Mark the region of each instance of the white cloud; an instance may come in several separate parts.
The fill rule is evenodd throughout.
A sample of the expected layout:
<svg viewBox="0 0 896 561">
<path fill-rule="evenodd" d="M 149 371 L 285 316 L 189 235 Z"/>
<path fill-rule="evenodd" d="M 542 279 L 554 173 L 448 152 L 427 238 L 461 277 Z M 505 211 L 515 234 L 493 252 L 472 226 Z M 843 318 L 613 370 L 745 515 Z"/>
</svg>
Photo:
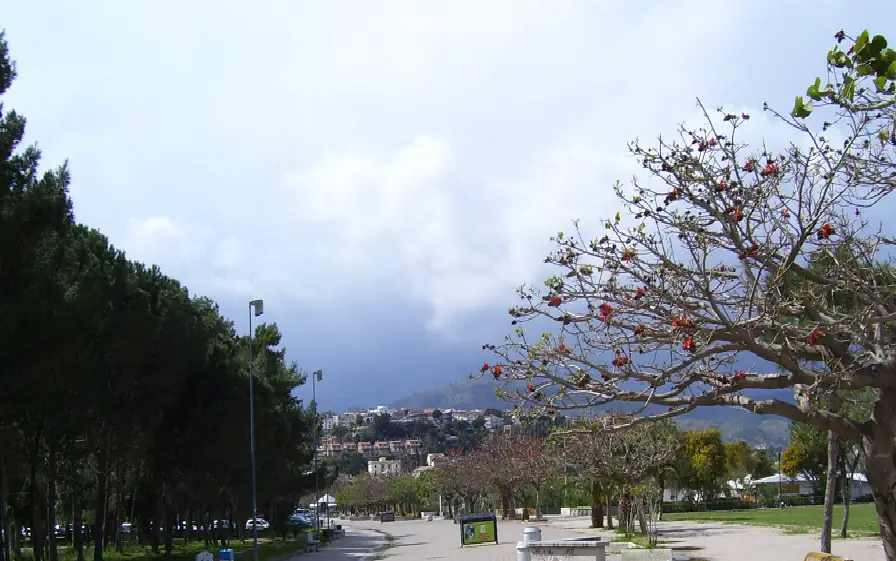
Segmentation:
<svg viewBox="0 0 896 561">
<path fill-rule="evenodd" d="M 445 336 L 485 307 L 512 305 L 514 286 L 539 279 L 548 237 L 578 218 L 599 229 L 599 218 L 615 212 L 610 186 L 639 172 L 624 143 L 639 136 L 646 143 L 693 115 L 697 94 L 711 107 L 727 100 L 753 107 L 765 100 L 787 104 L 820 70 L 833 32 L 862 10 L 830 1 L 809 13 L 768 1 L 723 3 L 703 1 L 637 3 L 521 0 L 373 3 L 346 0 L 322 3 L 267 2 L 250 9 L 243 3 L 220 1 L 215 10 L 181 3 L 127 4 L 95 1 L 57 8 L 59 17 L 49 22 L 31 5 L 17 5 L 5 22 L 21 76 L 7 103 L 28 115 L 30 135 L 41 142 L 50 164 L 71 156 L 76 180 L 72 189 L 79 218 L 101 229 L 136 258 L 156 262 L 197 291 L 221 299 L 266 296 L 327 308 L 327 318 L 347 299 L 393 297 L 397 316 L 407 306 L 422 303 L 430 307 L 428 327 Z M 782 140 L 787 136 L 753 109 L 756 130 Z"/>
</svg>

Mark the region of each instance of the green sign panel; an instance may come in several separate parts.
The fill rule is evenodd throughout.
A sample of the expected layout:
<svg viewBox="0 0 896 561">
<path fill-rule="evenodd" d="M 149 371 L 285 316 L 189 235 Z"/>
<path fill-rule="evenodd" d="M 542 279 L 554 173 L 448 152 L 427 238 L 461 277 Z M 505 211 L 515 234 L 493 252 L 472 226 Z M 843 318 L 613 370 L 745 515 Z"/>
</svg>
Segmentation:
<svg viewBox="0 0 896 561">
<path fill-rule="evenodd" d="M 487 513 L 483 514 L 478 514 L 462 516 L 460 520 L 461 534 L 461 546 L 485 544 L 498 542 L 497 535 L 497 517 L 492 513 Z"/>
</svg>

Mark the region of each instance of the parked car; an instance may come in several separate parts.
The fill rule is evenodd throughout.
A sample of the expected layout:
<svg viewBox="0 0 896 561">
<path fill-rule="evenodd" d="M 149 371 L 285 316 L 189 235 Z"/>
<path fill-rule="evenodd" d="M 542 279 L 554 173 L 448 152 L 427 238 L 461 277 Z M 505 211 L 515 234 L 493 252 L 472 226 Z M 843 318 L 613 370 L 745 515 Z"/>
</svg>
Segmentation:
<svg viewBox="0 0 896 561">
<path fill-rule="evenodd" d="M 297 529 L 312 528 L 316 525 L 308 518 L 302 515 L 294 514 L 287 519 L 287 526 L 292 529 L 299 528 Z"/>
<path fill-rule="evenodd" d="M 258 530 L 262 531 L 270 529 L 270 523 L 265 520 L 261 518 L 255 518 L 254 520 L 250 519 L 246 521 L 245 529 L 248 531 L 253 529 L 253 525 L 257 527 Z"/>
</svg>

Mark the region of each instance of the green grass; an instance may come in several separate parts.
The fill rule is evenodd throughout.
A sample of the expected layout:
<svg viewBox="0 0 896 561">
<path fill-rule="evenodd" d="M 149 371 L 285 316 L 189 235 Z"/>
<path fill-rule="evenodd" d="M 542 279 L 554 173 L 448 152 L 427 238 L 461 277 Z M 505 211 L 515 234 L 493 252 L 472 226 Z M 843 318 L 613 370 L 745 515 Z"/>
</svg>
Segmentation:
<svg viewBox="0 0 896 561">
<path fill-rule="evenodd" d="M 782 527 L 793 532 L 810 532 L 820 530 L 823 516 L 823 507 L 819 505 L 807 506 L 743 510 L 679 513 L 668 513 L 663 516 L 664 520 L 673 521 L 690 521 L 736 523 L 749 525 Z M 851 505 L 848 528 L 850 535 L 879 535 L 879 527 L 874 505 L 869 503 Z M 843 514 L 843 505 L 834 505 L 834 535 L 838 534 Z"/>
<path fill-rule="evenodd" d="M 218 556 L 217 552 L 226 546 L 206 548 L 203 541 L 195 542 L 185 545 L 179 540 L 175 540 L 171 558 L 164 557 L 164 546 L 161 547 L 162 554 L 154 554 L 149 546 L 125 545 L 123 553 L 116 552 L 114 547 L 106 550 L 103 557 L 107 561 L 194 561 L 196 554 L 202 551 L 208 550 Z M 259 561 L 278 561 L 305 551 L 306 543 L 305 533 L 301 533 L 299 538 L 285 540 L 279 539 L 259 538 Z M 243 541 L 233 539 L 226 548 L 234 549 L 235 561 L 247 561 L 251 559 L 253 546 L 251 539 Z M 61 545 L 58 547 L 59 561 L 75 561 L 76 553 L 72 548 Z M 93 547 L 85 547 L 84 554 L 85 561 L 93 561 Z M 25 550 L 21 560 L 26 561 L 34 560 L 30 550 Z"/>
</svg>

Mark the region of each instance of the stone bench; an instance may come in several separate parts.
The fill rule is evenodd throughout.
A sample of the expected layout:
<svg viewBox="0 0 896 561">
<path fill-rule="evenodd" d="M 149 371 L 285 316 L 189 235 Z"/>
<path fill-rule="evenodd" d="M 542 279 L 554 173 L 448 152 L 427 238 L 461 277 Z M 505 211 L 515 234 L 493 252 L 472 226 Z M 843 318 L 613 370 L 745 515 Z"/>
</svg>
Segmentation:
<svg viewBox="0 0 896 561">
<path fill-rule="evenodd" d="M 604 541 L 580 540 L 563 540 L 541 541 L 519 542 L 517 548 L 517 560 L 528 556 L 528 561 L 546 561 L 559 559 L 570 560 L 574 558 L 591 561 L 606 561 L 606 553 L 605 549 L 609 542 Z M 521 549 L 527 550 L 527 554 L 525 553 L 521 556 Z"/>
<path fill-rule="evenodd" d="M 320 541 L 315 538 L 313 532 L 307 532 L 306 552 L 314 552 L 319 551 Z"/>
<path fill-rule="evenodd" d="M 804 561 L 851 561 L 853 560 L 838 556 L 836 556 L 831 554 L 816 552 L 810 552 L 805 556 Z"/>
</svg>

